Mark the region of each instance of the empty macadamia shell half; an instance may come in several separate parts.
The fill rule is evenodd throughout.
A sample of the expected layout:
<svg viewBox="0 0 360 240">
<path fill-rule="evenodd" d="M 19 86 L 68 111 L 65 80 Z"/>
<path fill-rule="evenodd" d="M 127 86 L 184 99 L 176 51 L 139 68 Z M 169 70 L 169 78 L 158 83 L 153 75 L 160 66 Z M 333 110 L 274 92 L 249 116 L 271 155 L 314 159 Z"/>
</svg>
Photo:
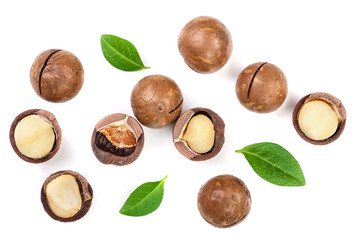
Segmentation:
<svg viewBox="0 0 360 240">
<path fill-rule="evenodd" d="M 325 145 L 330 143 L 339 138 L 343 131 L 346 123 L 346 110 L 340 100 L 330 94 L 321 92 L 317 92 L 305 96 L 301 99 L 299 101 L 294 108 L 292 120 L 295 129 L 301 138 L 310 143 L 317 145 Z"/>
<path fill-rule="evenodd" d="M 111 164 L 119 166 L 130 164 L 138 158 L 142 150 L 144 143 L 144 132 L 139 122 L 134 118 L 128 115 L 120 113 L 115 113 L 104 118 L 97 123 L 93 131 L 91 142 L 91 146 L 94 154 L 99 161 L 104 164 Z"/>
<path fill-rule="evenodd" d="M 221 117 L 217 114 L 211 110 L 206 108 L 193 108 L 183 113 L 179 118 L 174 126 L 173 131 L 173 141 L 175 146 L 180 153 L 185 157 L 191 160 L 196 161 L 203 161 L 212 158 L 217 155 L 220 151 L 225 141 L 224 133 L 225 129 L 225 124 Z M 188 125 L 191 121 L 193 117 L 198 115 L 204 115 L 212 122 L 214 134 L 213 136 L 209 128 L 208 130 L 201 129 L 201 131 L 210 131 L 210 133 L 205 133 L 206 137 L 213 137 L 213 145 L 209 151 L 202 153 L 195 152 L 183 137 L 186 132 Z M 200 131 L 193 130 L 196 134 Z M 210 127 L 212 124 L 205 124 Z"/>
<path fill-rule="evenodd" d="M 225 228 L 233 226 L 243 221 L 249 214 L 251 207 L 251 196 L 249 191 L 243 181 L 232 175 L 219 175 L 207 181 L 199 190 L 197 202 L 198 209 L 201 215 L 207 222 L 216 227 Z"/>
<path fill-rule="evenodd" d="M 65 222 L 72 222 L 80 219 L 87 213 L 91 205 L 93 197 L 93 192 L 92 188 L 86 179 L 80 174 L 74 171 L 67 170 L 57 172 L 51 175 L 45 180 L 41 189 L 41 200 L 44 209 L 50 217 L 58 221 Z"/>
<path fill-rule="evenodd" d="M 30 109 L 19 114 L 12 123 L 9 136 L 11 145 L 17 155 L 25 161 L 32 163 L 42 163 L 52 158 L 60 148 L 62 136 L 62 131 L 54 115 L 46 110 L 38 109 Z"/>
<path fill-rule="evenodd" d="M 187 23 L 180 32 L 178 40 L 178 47 L 181 55 L 188 66 L 195 71 L 201 73 L 212 73 L 221 69 L 227 62 L 231 55 L 233 47 L 231 34 L 225 26 L 225 25 L 215 18 L 207 16 L 202 16 L 194 19 Z"/>
</svg>

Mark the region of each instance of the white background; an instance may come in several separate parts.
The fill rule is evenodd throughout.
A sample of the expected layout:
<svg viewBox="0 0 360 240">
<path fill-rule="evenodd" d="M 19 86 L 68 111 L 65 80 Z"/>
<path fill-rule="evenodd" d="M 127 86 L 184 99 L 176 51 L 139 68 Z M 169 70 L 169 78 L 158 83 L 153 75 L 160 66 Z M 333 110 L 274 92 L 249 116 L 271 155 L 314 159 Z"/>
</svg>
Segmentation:
<svg viewBox="0 0 360 240">
<path fill-rule="evenodd" d="M 360 166 L 358 143 L 360 115 L 358 95 L 360 43 L 359 30 L 360 18 L 358 1 L 247 1 L 130 1 L 25 1 L 2 1 L 0 5 L 0 79 L 1 83 L 0 180 L 0 239 L 80 239 L 184 239 L 359 239 L 360 194 L 358 173 Z M 130 103 L 130 94 L 137 81 L 150 74 L 162 74 L 174 79 L 182 90 L 184 98 L 183 111 L 195 107 L 207 107 L 218 113 L 224 119 L 226 141 L 220 153 L 213 159 L 203 162 L 193 162 L 184 158 L 172 144 L 172 126 L 156 130 L 144 127 L 145 145 L 140 157 L 131 165 L 120 167 L 101 164 L 92 153 L 90 139 L 94 125 L 107 115 L 117 112 L 133 115 Z M 177 40 L 181 28 L 190 20 L 201 15 L 216 17 L 226 25 L 233 37 L 233 53 L 227 64 L 218 72 L 204 75 L 194 72 L 186 65 L 178 51 Z M 50 48 L 59 48 L 73 52 L 82 62 L 85 70 L 85 80 L 83 88 L 75 98 L 65 103 L 56 104 L 44 101 L 36 95 L 30 84 L 29 73 L 33 61 L 39 53 Z M 211 177 L 224 173 L 236 175 L 245 182 L 252 194 L 252 208 L 247 220 L 229 229 L 215 228 L 204 221 L 198 212 L 196 203 L 198 190 Z M 326 146 L 314 146 L 300 139 L 291 123 L 292 110 L 297 101 L 306 94 L 319 91 L 328 92 L 340 99 L 345 106 L 348 114 L 345 130 L 338 140 Z M 63 131 L 63 140 L 60 150 L 53 159 L 41 164 L 33 164 L 22 161 L 11 148 L 8 135 L 11 122 L 20 112 L 32 108 L 46 109 L 55 115 Z M 40 201 L 40 189 L 44 180 L 52 173 L 66 169 L 77 171 L 87 178 L 94 190 L 94 199 L 88 214 L 76 223 L 62 223 L 51 219 L 45 212 Z M 238 75 L 247 65 L 259 61 L 267 61 L 280 67 L 287 77 L 289 88 L 288 97 L 281 108 L 271 114 L 256 114 L 245 109 L 236 99 L 235 84 Z M 258 177 L 241 154 L 234 151 L 255 142 L 274 141 L 289 150 L 299 162 L 305 175 L 307 184 L 303 187 L 280 187 L 269 183 Z M 105 33 L 116 35 L 129 40 L 136 46 L 144 62 L 150 69 L 137 72 L 123 72 L 112 67 L 103 57 L 100 45 L 100 36 Z M 162 204 L 155 212 L 147 216 L 134 218 L 121 215 L 118 211 L 132 190 L 144 182 L 161 180 L 165 175 L 169 175 L 165 183 L 165 192 Z"/>
</svg>

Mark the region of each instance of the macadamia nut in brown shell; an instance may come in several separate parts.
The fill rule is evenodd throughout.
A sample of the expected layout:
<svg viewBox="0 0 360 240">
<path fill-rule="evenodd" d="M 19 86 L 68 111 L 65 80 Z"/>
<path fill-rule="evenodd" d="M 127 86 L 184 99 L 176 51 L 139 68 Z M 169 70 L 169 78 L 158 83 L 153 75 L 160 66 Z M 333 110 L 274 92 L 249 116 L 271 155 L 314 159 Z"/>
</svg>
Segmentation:
<svg viewBox="0 0 360 240">
<path fill-rule="evenodd" d="M 86 215 L 91 206 L 93 197 L 93 191 L 91 186 L 85 178 L 80 174 L 74 171 L 67 170 L 65 171 L 60 171 L 52 174 L 45 180 L 41 189 L 41 200 L 44 209 L 49 216 L 55 220 L 63 222 L 72 222 L 78 220 Z"/>
<path fill-rule="evenodd" d="M 10 133 L 9 135 L 11 144 L 16 154 L 25 161 L 32 163 L 42 163 L 52 158 L 60 148 L 62 136 L 62 131 L 54 115 L 46 110 L 38 109 L 30 109 L 19 114 L 14 120 L 10 128 Z"/>
<path fill-rule="evenodd" d="M 322 92 L 317 92 L 305 96 L 299 100 L 294 109 L 293 114 L 293 124 L 295 129 L 301 138 L 302 138 L 306 141 L 315 145 L 324 145 L 332 142 L 339 138 L 345 128 L 346 120 L 346 111 L 344 106 L 340 100 L 330 94 Z"/>
<path fill-rule="evenodd" d="M 219 115 L 207 108 L 194 108 L 188 110 L 181 115 L 174 126 L 173 131 L 173 142 L 178 151 L 185 157 L 194 161 L 202 161 L 210 159 L 216 156 L 220 151 L 225 141 L 224 131 L 225 133 L 225 123 Z"/>
<path fill-rule="evenodd" d="M 197 202 L 200 213 L 205 220 L 213 226 L 222 228 L 234 226 L 244 220 L 250 212 L 251 204 L 251 198 L 250 193 L 243 181 L 236 177 L 231 175 L 219 175 L 207 181 L 201 188 L 198 194 L 198 198 Z"/>
<path fill-rule="evenodd" d="M 283 72 L 276 66 L 270 63 L 264 62 L 258 62 L 250 65 L 243 70 L 238 77 L 236 84 L 236 92 L 239 102 L 246 108 L 251 111 L 259 113 L 267 113 L 272 112 L 279 108 L 282 105 L 286 98 L 288 90 L 287 84 L 287 80 Z"/>
<path fill-rule="evenodd" d="M 118 166 L 121 166 L 129 164 L 136 160 L 139 156 L 143 148 L 144 142 L 144 133 L 142 127 L 136 119 L 123 113 L 117 113 L 106 116 L 95 125 L 91 139 L 91 146 L 94 154 L 99 161 L 104 164 L 110 164 Z"/>
<path fill-rule="evenodd" d="M 218 19 L 211 17 L 203 16 L 194 19 L 187 23 L 180 33 L 178 40 L 178 46 L 180 53 L 189 67 L 195 71 L 201 73 L 209 73 L 216 72 L 224 66 L 230 57 L 232 52 L 232 38 L 227 28 Z"/>
<path fill-rule="evenodd" d="M 65 102 L 75 97 L 82 87 L 84 79 L 84 72 L 83 67 L 79 59 L 73 54 L 65 50 L 53 49 L 45 51 L 38 55 L 33 64 L 30 71 L 30 78 L 32 86 L 39 97 L 51 102 Z"/>
<path fill-rule="evenodd" d="M 153 128 L 161 128 L 169 125 L 175 121 L 181 113 L 183 100 L 181 91 L 177 84 L 171 79 L 165 76 L 159 75 L 150 75 L 140 80 L 135 86 L 131 94 L 131 105 L 135 116 L 142 125 Z"/>
</svg>

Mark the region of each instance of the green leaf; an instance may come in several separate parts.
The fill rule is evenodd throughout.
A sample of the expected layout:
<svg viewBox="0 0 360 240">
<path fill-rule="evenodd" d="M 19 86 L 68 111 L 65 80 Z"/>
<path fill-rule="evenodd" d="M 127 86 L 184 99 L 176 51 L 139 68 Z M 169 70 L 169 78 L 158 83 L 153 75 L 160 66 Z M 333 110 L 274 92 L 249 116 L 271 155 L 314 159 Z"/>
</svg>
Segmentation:
<svg viewBox="0 0 360 240">
<path fill-rule="evenodd" d="M 114 67 L 124 71 L 136 71 L 148 68 L 150 67 L 145 67 L 135 46 L 130 42 L 117 36 L 105 34 L 101 36 L 101 46 L 103 54 L 107 61 Z"/>
<path fill-rule="evenodd" d="M 148 182 L 141 185 L 132 192 L 122 207 L 119 212 L 122 214 L 129 216 L 144 216 L 151 213 L 157 209 L 160 205 L 162 201 L 164 190 L 164 182 L 167 177 L 166 175 L 161 181 L 153 182 Z"/>
<path fill-rule="evenodd" d="M 285 149 L 279 145 L 274 143 L 264 142 L 260 143 L 253 144 L 236 151 L 243 154 L 255 172 L 261 177 L 265 180 L 271 183 L 281 186 L 305 186 L 305 179 L 301 168 L 299 164 L 295 158 Z"/>
</svg>

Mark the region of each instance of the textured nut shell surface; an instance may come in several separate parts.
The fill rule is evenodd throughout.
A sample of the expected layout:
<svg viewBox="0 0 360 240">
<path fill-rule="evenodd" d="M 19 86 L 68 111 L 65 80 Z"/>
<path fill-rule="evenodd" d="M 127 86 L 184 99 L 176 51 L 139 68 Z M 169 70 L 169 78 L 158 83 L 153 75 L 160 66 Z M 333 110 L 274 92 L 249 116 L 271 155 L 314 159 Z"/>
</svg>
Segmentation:
<svg viewBox="0 0 360 240">
<path fill-rule="evenodd" d="M 50 49 L 42 52 L 37 56 L 33 63 L 31 67 L 30 74 L 30 78 L 32 86 L 36 93 L 41 97 L 40 92 L 40 84 L 39 86 L 40 80 L 40 76 L 46 62 L 49 57 L 58 51 L 61 51 L 58 49 Z"/>
<path fill-rule="evenodd" d="M 249 110 L 260 113 L 268 113 L 274 111 L 280 107 L 285 100 L 288 92 L 287 81 L 284 73 L 276 66 L 270 63 L 263 62 L 259 62 L 250 65 L 243 70 L 237 78 L 236 89 L 237 98 L 242 105 Z"/>
<path fill-rule="evenodd" d="M 84 80 L 84 72 L 83 67 L 79 59 L 73 53 L 63 50 L 51 49 L 43 52 L 35 59 L 30 71 L 30 77 L 31 83 L 36 93 L 42 98 L 51 102 L 65 102 L 76 96 L 82 87 Z"/>
<path fill-rule="evenodd" d="M 201 215 L 206 221 L 214 226 L 223 228 L 226 227 L 230 227 L 239 223 L 245 219 L 249 213 L 251 208 L 251 198 L 250 193 L 245 184 L 238 178 L 231 175 L 219 175 L 207 181 L 201 188 L 198 194 L 198 208 Z"/>
<path fill-rule="evenodd" d="M 212 17 L 202 16 L 192 20 L 186 24 L 179 34 L 178 42 L 178 46 L 180 53 L 189 67 L 195 71 L 201 73 L 209 73 L 216 72 L 224 66 L 230 57 L 233 49 L 232 39 L 228 29 L 217 19 Z"/>
<path fill-rule="evenodd" d="M 340 100 L 332 95 L 327 93 L 321 92 L 315 92 L 317 93 L 312 93 L 307 95 L 300 99 L 294 108 L 292 118 L 293 125 L 296 131 L 299 135 L 301 138 L 310 143 L 316 145 L 325 145 L 330 143 L 338 139 L 344 130 L 346 122 L 346 110 L 344 106 Z M 305 134 L 300 128 L 298 121 L 298 114 L 303 104 L 314 99 L 322 99 L 326 101 L 331 103 L 335 107 L 341 118 L 341 121 L 337 129 L 337 130 L 330 138 L 322 140 L 315 140 L 308 138 Z"/>
<path fill-rule="evenodd" d="M 49 216 L 55 220 L 63 222 L 72 222 L 78 220 L 84 216 L 89 210 L 91 206 L 93 197 L 93 190 L 91 186 L 85 178 L 80 174 L 74 171 L 66 170 L 64 171 L 59 171 L 51 175 L 45 180 L 41 189 L 41 200 L 44 209 Z M 80 210 L 73 216 L 69 218 L 63 218 L 59 217 L 52 212 L 47 201 L 46 190 L 47 184 L 59 176 L 63 175 L 64 174 L 68 174 L 74 176 L 79 186 L 80 192 L 82 199 L 82 205 Z"/>
<path fill-rule="evenodd" d="M 142 128 L 138 121 L 134 118 L 125 114 L 119 113 L 115 113 L 104 118 L 97 123 L 93 131 L 91 139 L 91 145 L 93 152 L 99 161 L 105 164 L 111 164 L 119 166 L 130 164 L 138 158 L 142 150 L 144 143 L 144 133 Z M 96 133 L 102 128 L 114 122 L 122 120 L 126 118 L 128 116 L 127 123 L 134 133 L 137 140 L 135 151 L 131 155 L 123 157 L 115 155 L 97 148 L 95 143 Z"/>
<path fill-rule="evenodd" d="M 202 161 L 207 160 L 216 156 L 220 151 L 225 141 L 224 130 L 225 132 L 225 124 L 221 117 L 217 114 L 211 110 L 206 108 L 193 108 L 183 113 L 179 118 L 174 126 L 173 131 L 173 136 L 174 144 L 177 149 L 182 155 L 190 160 L 197 161 Z M 206 115 L 213 122 L 215 133 L 215 139 L 213 148 L 207 153 L 201 154 L 196 153 L 189 148 L 183 141 L 175 141 L 179 138 L 190 119 L 195 115 L 200 113 Z"/>
<path fill-rule="evenodd" d="M 56 154 L 60 147 L 62 138 L 62 132 L 60 127 L 54 115 L 51 113 L 45 110 L 39 109 L 31 109 L 23 112 L 18 115 L 11 124 L 9 136 L 11 145 L 15 152 L 19 157 L 25 161 L 32 163 L 41 163 L 46 161 L 50 159 Z M 16 144 L 14 136 L 15 130 L 16 127 L 20 120 L 29 115 L 38 115 L 42 117 L 48 121 L 52 126 L 55 134 L 55 142 L 53 148 L 49 153 L 49 154 L 41 158 L 37 159 L 31 158 L 26 156 L 21 153 Z"/>
<path fill-rule="evenodd" d="M 180 89 L 176 83 L 171 79 L 165 76 L 159 75 L 150 75 L 142 79 L 135 85 L 131 94 L 131 106 L 136 117 L 140 123 L 148 127 L 155 128 L 161 128 L 169 125 L 175 121 L 181 113 L 182 107 L 182 94 Z"/>
</svg>

